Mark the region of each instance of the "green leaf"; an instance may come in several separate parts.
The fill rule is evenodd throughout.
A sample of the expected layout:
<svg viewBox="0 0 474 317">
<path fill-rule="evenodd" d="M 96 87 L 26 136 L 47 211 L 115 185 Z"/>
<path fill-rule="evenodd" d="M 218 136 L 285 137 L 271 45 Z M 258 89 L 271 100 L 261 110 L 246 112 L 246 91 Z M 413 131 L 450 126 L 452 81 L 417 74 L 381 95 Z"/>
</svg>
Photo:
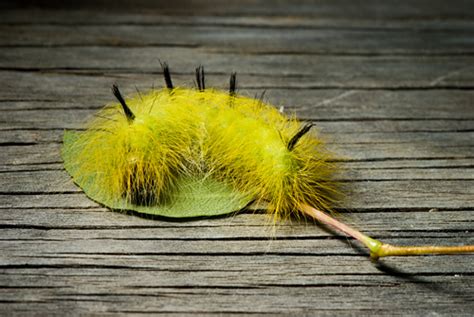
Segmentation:
<svg viewBox="0 0 474 317">
<path fill-rule="evenodd" d="M 252 201 L 252 197 L 239 192 L 230 186 L 211 178 L 183 178 L 178 181 L 177 191 L 171 195 L 170 201 L 163 205 L 149 206 L 140 206 L 131 204 L 121 197 L 113 200 L 94 190 L 95 186 L 91 186 L 95 181 L 94 174 L 87 179 L 83 179 L 79 182 L 77 178 L 77 164 L 74 163 L 76 155 L 81 149 L 75 143 L 79 136 L 79 133 L 66 131 L 63 140 L 62 156 L 65 168 L 71 176 L 76 184 L 84 191 L 87 196 L 95 201 L 112 209 L 121 210 L 132 210 L 137 212 L 174 218 L 198 217 L 203 216 L 214 216 L 226 214 L 242 209 Z"/>
</svg>

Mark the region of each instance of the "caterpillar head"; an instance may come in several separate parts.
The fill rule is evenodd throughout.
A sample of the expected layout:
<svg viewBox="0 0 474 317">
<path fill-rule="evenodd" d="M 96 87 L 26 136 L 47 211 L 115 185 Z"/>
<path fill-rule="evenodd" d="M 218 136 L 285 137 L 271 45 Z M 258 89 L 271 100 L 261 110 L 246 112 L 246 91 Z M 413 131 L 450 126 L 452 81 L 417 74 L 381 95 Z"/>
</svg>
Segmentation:
<svg viewBox="0 0 474 317">
<path fill-rule="evenodd" d="M 82 132 L 67 132 L 64 139 L 63 156 L 66 169 L 75 181 L 89 197 L 113 209 L 129 209 L 141 212 L 173 217 L 201 216 L 228 213 L 242 208 L 254 201 L 267 204 L 269 211 L 278 216 L 290 215 L 302 202 L 329 211 L 337 195 L 337 187 L 332 179 L 335 167 L 331 161 L 331 156 L 317 137 L 309 133 L 312 123 L 303 124 L 295 118 L 285 116 L 273 106 L 260 99 L 245 97 L 236 93 L 236 74 L 231 74 L 229 92 L 206 88 L 204 68 L 200 66 L 196 70 L 197 89 L 174 87 L 168 66 L 162 63 L 166 87 L 133 96 L 125 99 L 115 84 L 112 90 L 118 102 L 109 104 L 97 113 Z"/>
</svg>

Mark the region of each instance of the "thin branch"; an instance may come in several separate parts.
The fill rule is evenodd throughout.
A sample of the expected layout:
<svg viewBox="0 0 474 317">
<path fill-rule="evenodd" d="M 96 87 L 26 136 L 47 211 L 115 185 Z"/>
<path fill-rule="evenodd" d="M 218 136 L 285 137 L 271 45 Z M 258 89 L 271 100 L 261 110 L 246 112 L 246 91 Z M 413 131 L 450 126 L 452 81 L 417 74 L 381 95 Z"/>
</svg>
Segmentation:
<svg viewBox="0 0 474 317">
<path fill-rule="evenodd" d="M 408 256 L 413 255 L 442 254 L 474 253 L 474 245 L 458 246 L 400 246 L 387 244 L 372 238 L 353 228 L 341 222 L 327 214 L 310 206 L 301 203 L 300 209 L 303 213 L 322 223 L 340 231 L 354 238 L 367 247 L 370 251 L 370 255 L 373 260 L 376 260 L 381 257 L 392 256 Z"/>
</svg>

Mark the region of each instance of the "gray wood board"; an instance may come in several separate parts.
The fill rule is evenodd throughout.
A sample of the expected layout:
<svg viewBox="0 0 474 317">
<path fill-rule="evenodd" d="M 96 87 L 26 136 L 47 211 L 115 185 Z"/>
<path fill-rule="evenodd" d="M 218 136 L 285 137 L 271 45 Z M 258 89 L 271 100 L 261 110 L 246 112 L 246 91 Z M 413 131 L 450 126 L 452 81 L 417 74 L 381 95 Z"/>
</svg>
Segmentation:
<svg viewBox="0 0 474 317">
<path fill-rule="evenodd" d="M 166 24 L 178 21 L 196 21 L 200 24 L 218 22 L 223 18 L 258 20 L 267 23 L 279 18 L 285 20 L 291 25 L 297 24 L 302 19 L 308 19 L 308 23 L 325 25 L 329 22 L 336 23 L 345 22 L 352 26 L 365 22 L 375 28 L 385 23 L 397 23 L 417 26 L 424 23 L 442 24 L 446 23 L 451 26 L 453 22 L 462 21 L 469 23 L 473 15 L 471 1 L 459 0 L 447 2 L 443 0 L 421 1 L 405 1 L 401 2 L 396 0 L 382 1 L 374 0 L 358 2 L 343 0 L 326 0 L 320 1 L 300 0 L 297 5 L 290 5 L 285 1 L 272 2 L 270 6 L 268 1 L 261 0 L 257 1 L 251 0 L 218 2 L 212 1 L 200 1 L 192 2 L 184 0 L 168 1 L 142 0 L 137 3 L 126 0 L 118 0 L 112 5 L 106 1 L 86 0 L 79 3 L 49 3 L 43 6 L 30 5 L 29 10 L 19 10 L 15 2 L 8 2 L 2 5 L 5 9 L 3 14 L 5 23 L 21 23 L 56 22 L 79 24 L 99 22 L 108 23 L 113 23 L 126 21 L 136 23 L 144 23 L 165 20 Z"/>
<path fill-rule="evenodd" d="M 471 315 L 474 308 L 473 255 L 389 258 L 376 265 L 370 262 L 365 251 L 354 242 L 308 220 L 294 219 L 276 222 L 262 210 L 242 212 L 228 217 L 182 221 L 146 219 L 122 212 L 111 212 L 86 197 L 63 169 L 59 154 L 64 129 L 80 130 L 84 121 L 113 99 L 109 87 L 117 82 L 126 96 L 163 85 L 158 59 L 169 61 L 175 84 L 192 87 L 195 67 L 203 63 L 208 87 L 226 88 L 230 71 L 237 70 L 239 92 L 252 97 L 266 89 L 266 101 L 317 126 L 312 132 L 322 136 L 344 170 L 337 178 L 346 189 L 346 198 L 338 205 L 339 218 L 388 243 L 449 245 L 474 244 L 474 105 L 473 7 L 466 1 L 364 1 L 303 1 L 298 5 L 279 2 L 249 1 L 213 3 L 206 1 L 190 2 L 116 1 L 112 8 L 103 1 L 84 1 L 76 10 L 30 7 L 27 11 L 7 2 L 0 11 L 0 256 L 0 315 L 124 314 L 203 315 L 407 315 Z"/>
<path fill-rule="evenodd" d="M 311 54 L 374 55 L 378 54 L 397 55 L 421 54 L 432 55 L 448 54 L 453 55 L 474 53 L 474 44 L 469 40 L 473 36 L 474 30 L 457 29 L 443 30 L 420 30 L 415 33 L 409 29 L 370 30 L 364 29 L 317 29 L 273 28 L 253 26 L 203 26 L 161 25 L 157 26 L 117 25 L 104 26 L 90 25 L 83 26 L 33 25 L 25 26 L 0 26 L 0 47 L 65 47 L 88 46 L 137 47 L 182 47 L 199 48 L 206 51 L 248 54 Z"/>
<path fill-rule="evenodd" d="M 255 77 L 253 86 L 245 80 L 238 81 L 243 87 L 256 88 L 286 87 L 291 88 L 377 88 L 385 87 L 396 88 L 472 88 L 473 65 L 474 57 L 467 55 L 454 58 L 450 56 L 373 56 L 340 56 L 324 55 L 318 56 L 291 54 L 257 54 L 259 55 L 218 52 L 209 52 L 198 48 L 152 47 L 59 47 L 52 48 L 41 47 L 9 47 L 0 49 L 0 70 L 35 71 L 61 71 L 74 70 L 99 73 L 111 71 L 143 73 L 160 72 L 159 60 L 170 62 L 173 73 L 192 74 L 196 66 L 203 63 L 209 75 L 210 86 L 216 86 L 215 74 L 229 74 L 237 69 L 240 74 Z M 223 82 L 221 78 L 220 85 L 228 83 L 228 78 Z M 188 81 L 192 83 L 192 77 L 188 77 Z"/>
</svg>

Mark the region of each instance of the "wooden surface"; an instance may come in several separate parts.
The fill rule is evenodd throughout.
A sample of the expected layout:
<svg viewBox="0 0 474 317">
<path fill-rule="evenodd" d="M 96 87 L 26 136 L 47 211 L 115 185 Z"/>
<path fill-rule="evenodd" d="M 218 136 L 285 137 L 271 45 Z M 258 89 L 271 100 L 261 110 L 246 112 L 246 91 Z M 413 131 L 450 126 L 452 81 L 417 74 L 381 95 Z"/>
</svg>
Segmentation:
<svg viewBox="0 0 474 317">
<path fill-rule="evenodd" d="M 342 219 L 387 242 L 406 244 L 474 244 L 474 5 L 466 1 L 316 1 L 305 1 L 297 5 L 283 2 L 243 1 L 217 3 L 181 1 L 176 2 L 122 1 L 87 1 L 60 9 L 45 1 L 1 4 L 0 19 L 0 314 L 5 315 L 121 314 L 210 315 L 222 314 L 378 315 L 469 316 L 474 312 L 474 256 L 438 256 L 390 258 L 375 266 L 353 241 L 325 230 L 316 224 L 289 221 L 272 228 L 271 221 L 264 213 L 245 212 L 229 217 L 179 222 L 142 218 L 106 210 L 87 198 L 71 181 L 62 166 L 59 152 L 64 129 L 81 129 L 81 123 L 112 98 L 109 87 L 116 82 L 128 93 L 162 84 L 158 59 L 169 62 L 176 83 L 192 86 L 193 68 L 202 63 L 207 71 L 208 86 L 226 87 L 229 72 L 237 70 L 240 93 L 254 95 L 266 89 L 267 100 L 304 119 L 313 121 L 348 172 L 338 178 L 347 185 L 347 201 L 339 207 Z"/>
</svg>

